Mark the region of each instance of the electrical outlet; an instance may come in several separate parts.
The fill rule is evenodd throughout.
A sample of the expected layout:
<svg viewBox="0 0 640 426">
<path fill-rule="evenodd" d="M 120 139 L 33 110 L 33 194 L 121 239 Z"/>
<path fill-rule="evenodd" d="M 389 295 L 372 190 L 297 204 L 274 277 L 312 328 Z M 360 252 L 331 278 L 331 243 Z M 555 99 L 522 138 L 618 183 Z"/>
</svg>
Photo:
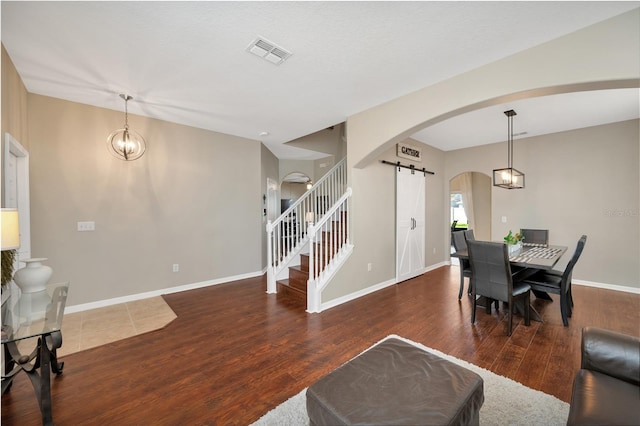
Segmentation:
<svg viewBox="0 0 640 426">
<path fill-rule="evenodd" d="M 368 263 L 367 267 L 367 271 L 369 272 L 372 271 L 372 263 Z"/>
<path fill-rule="evenodd" d="M 180 269 L 179 264 L 173 264 L 172 268 L 173 272 L 179 272 Z"/>
<path fill-rule="evenodd" d="M 506 216 L 502 216 L 501 218 L 501 222 L 503 223 L 507 223 L 507 218 Z"/>
<path fill-rule="evenodd" d="M 81 232 L 90 231 L 94 231 L 95 229 L 95 222 L 91 221 L 84 221 L 82 222 L 77 222 L 77 231 Z"/>
</svg>

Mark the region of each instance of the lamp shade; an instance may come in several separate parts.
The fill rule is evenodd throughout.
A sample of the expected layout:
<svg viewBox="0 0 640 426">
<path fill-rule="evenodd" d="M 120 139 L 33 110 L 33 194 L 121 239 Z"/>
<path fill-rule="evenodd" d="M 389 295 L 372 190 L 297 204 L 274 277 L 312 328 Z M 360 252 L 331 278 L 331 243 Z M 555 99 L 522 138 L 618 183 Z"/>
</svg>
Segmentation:
<svg viewBox="0 0 640 426">
<path fill-rule="evenodd" d="M 20 245 L 19 224 L 18 219 L 18 213 L 17 209 L 7 209 L 3 208 L 1 211 L 1 240 L 0 242 L 1 250 L 10 250 L 18 248 Z"/>
</svg>

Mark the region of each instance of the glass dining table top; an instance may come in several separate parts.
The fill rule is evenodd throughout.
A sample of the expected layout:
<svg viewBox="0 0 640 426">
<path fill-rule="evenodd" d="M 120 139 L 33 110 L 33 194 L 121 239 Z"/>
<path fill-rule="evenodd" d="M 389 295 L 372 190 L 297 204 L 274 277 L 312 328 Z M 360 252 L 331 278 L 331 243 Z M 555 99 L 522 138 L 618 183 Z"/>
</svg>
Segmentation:
<svg viewBox="0 0 640 426">
<path fill-rule="evenodd" d="M 23 339 L 44 335 L 61 329 L 69 285 L 68 281 L 63 283 L 47 284 L 46 289 L 42 291 L 31 293 L 23 293 L 15 287 L 7 300 L 2 306 L 2 316 L 1 343 L 6 343 Z"/>
</svg>

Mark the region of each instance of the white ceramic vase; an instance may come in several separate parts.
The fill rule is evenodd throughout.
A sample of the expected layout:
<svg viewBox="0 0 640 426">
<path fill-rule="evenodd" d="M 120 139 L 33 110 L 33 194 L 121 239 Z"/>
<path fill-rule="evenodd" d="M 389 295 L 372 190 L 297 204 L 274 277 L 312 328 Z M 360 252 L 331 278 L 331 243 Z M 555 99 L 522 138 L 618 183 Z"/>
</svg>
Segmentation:
<svg viewBox="0 0 640 426">
<path fill-rule="evenodd" d="M 14 275 L 13 279 L 17 286 L 21 289 L 22 293 L 33 293 L 45 290 L 48 282 L 52 274 L 52 268 L 41 263 L 48 258 L 33 258 L 31 259 L 22 260 L 27 264 L 24 268 L 18 270 Z"/>
<path fill-rule="evenodd" d="M 517 243 L 512 245 L 508 245 L 509 252 L 509 256 L 512 256 L 518 253 L 522 248 L 522 242 L 517 242 Z"/>
</svg>

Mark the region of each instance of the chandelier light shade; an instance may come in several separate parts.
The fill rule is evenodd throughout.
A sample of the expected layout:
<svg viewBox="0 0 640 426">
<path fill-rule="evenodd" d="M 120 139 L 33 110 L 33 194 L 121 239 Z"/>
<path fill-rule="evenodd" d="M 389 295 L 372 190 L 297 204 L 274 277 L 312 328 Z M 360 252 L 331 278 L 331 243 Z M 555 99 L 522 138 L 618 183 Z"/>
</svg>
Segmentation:
<svg viewBox="0 0 640 426">
<path fill-rule="evenodd" d="M 514 168 L 513 167 L 513 116 L 518 114 L 513 110 L 509 110 L 504 112 L 508 119 L 508 168 L 494 169 L 493 172 L 493 185 L 499 187 L 507 189 L 522 189 L 525 185 L 525 177 L 524 173 Z"/>
<path fill-rule="evenodd" d="M 127 105 L 128 101 L 133 99 L 130 95 L 120 94 L 120 96 L 125 102 L 125 123 L 124 128 L 115 131 L 107 138 L 107 147 L 110 153 L 121 160 L 130 161 L 136 160 L 142 156 L 146 149 L 146 144 L 144 138 L 139 134 L 128 127 L 128 112 Z"/>
</svg>

